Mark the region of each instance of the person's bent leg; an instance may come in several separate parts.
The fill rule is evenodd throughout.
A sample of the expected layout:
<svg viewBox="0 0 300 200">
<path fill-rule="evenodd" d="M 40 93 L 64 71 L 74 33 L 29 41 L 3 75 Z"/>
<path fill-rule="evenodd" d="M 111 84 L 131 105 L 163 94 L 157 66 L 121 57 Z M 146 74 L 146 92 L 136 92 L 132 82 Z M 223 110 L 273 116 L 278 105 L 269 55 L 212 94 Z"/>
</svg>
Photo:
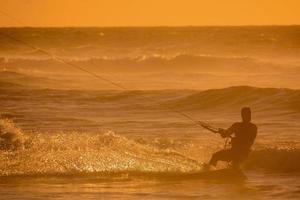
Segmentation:
<svg viewBox="0 0 300 200">
<path fill-rule="evenodd" d="M 209 162 L 209 165 L 216 166 L 218 161 L 230 161 L 231 159 L 231 155 L 230 150 L 221 150 L 219 151 L 215 153 L 214 153 Z"/>
<path fill-rule="evenodd" d="M 236 150 L 232 151 L 232 168 L 235 169 L 240 169 L 241 164 L 246 160 L 249 155 L 250 151 L 239 151 Z"/>
</svg>

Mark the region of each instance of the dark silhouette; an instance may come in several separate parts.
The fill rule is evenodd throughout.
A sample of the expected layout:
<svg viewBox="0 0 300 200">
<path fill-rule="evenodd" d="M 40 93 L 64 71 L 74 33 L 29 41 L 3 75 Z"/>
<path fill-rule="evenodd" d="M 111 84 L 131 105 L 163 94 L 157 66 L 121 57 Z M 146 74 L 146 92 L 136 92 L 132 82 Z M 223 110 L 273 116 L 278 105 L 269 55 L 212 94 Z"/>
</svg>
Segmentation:
<svg viewBox="0 0 300 200">
<path fill-rule="evenodd" d="M 253 144 L 257 134 L 257 126 L 251 122 L 251 109 L 248 107 L 244 107 L 241 111 L 242 122 L 237 122 L 233 124 L 230 128 L 226 129 L 218 129 L 218 133 L 224 138 L 231 138 L 231 148 L 218 151 L 218 152 L 214 153 L 208 165 L 211 166 L 216 166 L 218 161 L 224 161 L 231 162 L 233 168 L 239 168 L 241 163 L 247 158 L 251 150 L 251 147 Z M 231 136 L 234 135 L 234 137 Z"/>
</svg>

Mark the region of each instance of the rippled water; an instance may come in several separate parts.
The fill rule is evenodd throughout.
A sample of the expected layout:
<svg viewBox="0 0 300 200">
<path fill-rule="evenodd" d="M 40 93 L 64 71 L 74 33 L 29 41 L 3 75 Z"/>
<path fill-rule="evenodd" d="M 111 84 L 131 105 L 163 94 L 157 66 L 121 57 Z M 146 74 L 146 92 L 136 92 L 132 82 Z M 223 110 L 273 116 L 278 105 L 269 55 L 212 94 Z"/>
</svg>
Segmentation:
<svg viewBox="0 0 300 200">
<path fill-rule="evenodd" d="M 173 199 L 171 198 L 180 199 L 192 199 L 196 198 L 203 199 L 290 199 L 299 199 L 299 174 L 292 177 L 287 175 L 275 174 L 268 174 L 260 173 L 259 175 L 249 172 L 248 176 L 252 178 L 242 184 L 225 183 L 213 181 L 191 180 L 168 181 L 148 178 L 135 178 L 129 177 L 112 179 L 100 176 L 76 177 L 69 176 L 65 177 L 21 177 L 1 178 L 0 184 L 1 188 L 1 197 L 7 199 L 97 199 L 101 198 L 118 199 Z"/>
</svg>

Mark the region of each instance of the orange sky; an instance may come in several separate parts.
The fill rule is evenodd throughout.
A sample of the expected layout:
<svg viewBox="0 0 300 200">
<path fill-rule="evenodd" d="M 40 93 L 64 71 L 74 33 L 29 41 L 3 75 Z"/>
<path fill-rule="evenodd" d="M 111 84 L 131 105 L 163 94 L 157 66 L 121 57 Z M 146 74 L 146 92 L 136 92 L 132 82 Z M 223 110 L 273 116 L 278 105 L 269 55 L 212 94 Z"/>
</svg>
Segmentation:
<svg viewBox="0 0 300 200">
<path fill-rule="evenodd" d="M 0 12 L 3 11 L 17 19 L 27 26 L 160 26 L 213 25 L 273 25 L 300 24 L 300 0 L 0 0 Z M 21 26 L 19 24 L 0 13 L 0 26 Z"/>
</svg>

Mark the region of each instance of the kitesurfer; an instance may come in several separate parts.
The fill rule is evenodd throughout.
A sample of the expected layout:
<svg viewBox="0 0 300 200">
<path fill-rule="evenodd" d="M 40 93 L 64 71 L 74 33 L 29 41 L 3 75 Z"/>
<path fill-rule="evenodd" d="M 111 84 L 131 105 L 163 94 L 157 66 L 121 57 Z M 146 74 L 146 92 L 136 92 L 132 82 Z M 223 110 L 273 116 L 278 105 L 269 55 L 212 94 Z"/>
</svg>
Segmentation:
<svg viewBox="0 0 300 200">
<path fill-rule="evenodd" d="M 218 133 L 224 138 L 231 138 L 231 149 L 224 149 L 217 152 L 213 154 L 207 166 L 205 167 L 216 166 L 218 161 L 224 161 L 231 162 L 233 168 L 239 169 L 241 163 L 246 160 L 251 150 L 251 146 L 252 146 L 255 140 L 257 133 L 257 126 L 251 122 L 251 109 L 248 107 L 243 107 L 241 111 L 242 122 L 237 122 L 233 124 L 230 128 L 226 129 L 218 129 Z"/>
</svg>

